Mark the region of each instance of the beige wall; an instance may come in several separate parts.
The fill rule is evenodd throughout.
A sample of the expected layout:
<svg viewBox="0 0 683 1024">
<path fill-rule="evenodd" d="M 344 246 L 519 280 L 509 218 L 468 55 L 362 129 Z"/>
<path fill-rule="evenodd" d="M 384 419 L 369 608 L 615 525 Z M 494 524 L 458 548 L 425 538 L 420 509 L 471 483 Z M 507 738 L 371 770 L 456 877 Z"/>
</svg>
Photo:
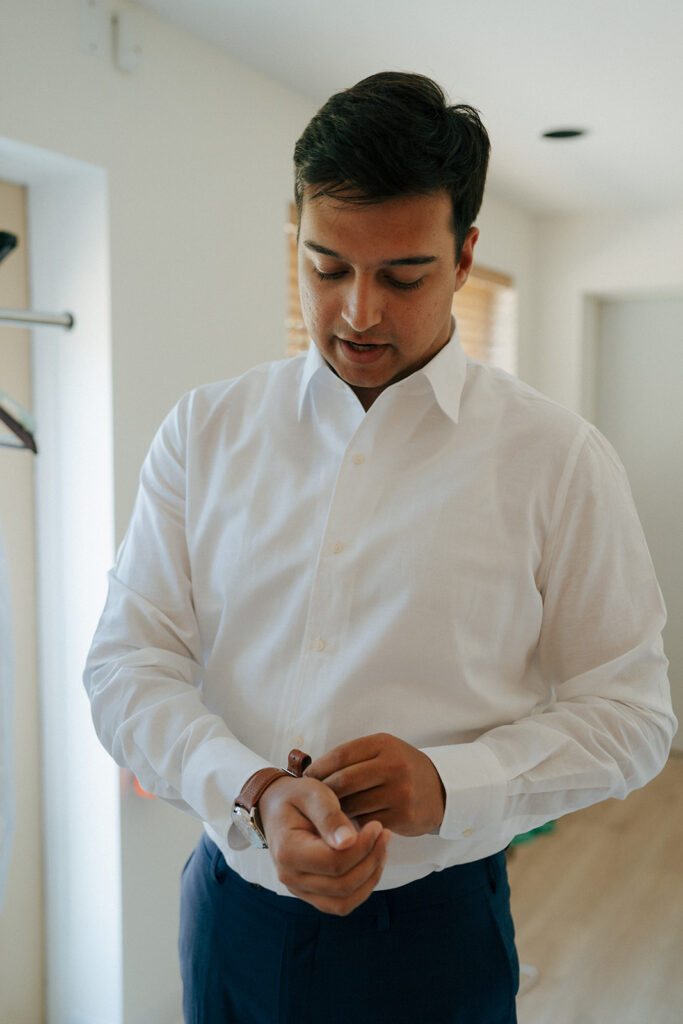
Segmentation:
<svg viewBox="0 0 683 1024">
<path fill-rule="evenodd" d="M 42 845 L 35 841 L 41 830 L 40 770 L 41 766 L 36 645 L 35 554 L 33 457 L 30 451 L 0 447 L 0 524 L 9 563 L 14 663 L 14 753 L 15 827 L 0 923 L 0 1021 L 29 1024 L 43 1019 L 43 948 Z M 0 307 L 23 309 L 28 306 L 28 290 L 25 188 L 0 181 L 0 229 L 18 235 L 20 245 L 0 263 Z M 28 410 L 32 403 L 30 339 L 28 330 L 0 325 L 0 388 Z"/>
</svg>

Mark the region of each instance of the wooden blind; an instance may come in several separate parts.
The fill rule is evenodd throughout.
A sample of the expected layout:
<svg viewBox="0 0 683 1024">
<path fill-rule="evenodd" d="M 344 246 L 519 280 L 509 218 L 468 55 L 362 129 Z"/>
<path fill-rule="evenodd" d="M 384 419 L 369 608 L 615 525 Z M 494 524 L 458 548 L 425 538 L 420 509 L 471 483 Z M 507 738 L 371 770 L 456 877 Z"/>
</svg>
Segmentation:
<svg viewBox="0 0 683 1024">
<path fill-rule="evenodd" d="M 475 265 L 465 286 L 456 293 L 453 304 L 453 311 L 457 321 L 461 342 L 468 355 L 480 361 L 496 365 L 512 373 L 516 372 L 516 296 L 511 277 Z M 286 321 L 286 356 L 292 356 L 306 351 L 309 345 L 309 337 L 303 322 L 299 296 L 295 205 L 291 204 L 289 213 L 290 218 L 285 227 L 287 239 L 287 261 L 288 281 Z"/>
<path fill-rule="evenodd" d="M 310 342 L 303 320 L 299 296 L 298 277 L 297 236 L 297 219 L 295 203 L 290 203 L 289 219 L 285 226 L 287 241 L 287 307 L 285 324 L 286 334 L 286 356 L 291 357 L 307 350 Z"/>
<path fill-rule="evenodd" d="M 500 273 L 475 265 L 465 286 L 455 294 L 452 308 L 456 319 L 461 342 L 468 355 L 482 362 L 497 366 L 515 374 L 517 366 L 517 351 L 516 328 L 517 318 L 516 295 L 512 279 Z"/>
</svg>

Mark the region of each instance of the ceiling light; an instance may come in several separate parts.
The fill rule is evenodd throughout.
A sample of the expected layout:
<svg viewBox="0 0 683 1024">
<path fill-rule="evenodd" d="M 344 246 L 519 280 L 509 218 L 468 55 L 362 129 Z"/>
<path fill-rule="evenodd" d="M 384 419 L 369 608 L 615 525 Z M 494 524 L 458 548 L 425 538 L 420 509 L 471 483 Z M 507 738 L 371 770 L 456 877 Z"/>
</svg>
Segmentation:
<svg viewBox="0 0 683 1024">
<path fill-rule="evenodd" d="M 577 138 L 583 136 L 587 133 L 585 129 L 575 128 L 562 128 L 542 132 L 542 138 L 554 140 L 561 140 Z"/>
</svg>

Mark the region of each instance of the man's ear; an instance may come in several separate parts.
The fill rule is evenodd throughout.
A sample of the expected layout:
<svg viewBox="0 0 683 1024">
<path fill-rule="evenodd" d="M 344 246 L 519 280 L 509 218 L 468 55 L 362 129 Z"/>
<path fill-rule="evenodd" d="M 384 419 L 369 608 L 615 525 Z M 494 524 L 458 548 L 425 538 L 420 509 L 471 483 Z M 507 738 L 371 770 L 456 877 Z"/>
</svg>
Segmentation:
<svg viewBox="0 0 683 1024">
<path fill-rule="evenodd" d="M 469 276 L 473 262 L 474 248 L 479 236 L 479 229 L 476 227 L 471 227 L 468 232 L 463 244 L 456 272 L 455 292 L 463 287 Z"/>
</svg>

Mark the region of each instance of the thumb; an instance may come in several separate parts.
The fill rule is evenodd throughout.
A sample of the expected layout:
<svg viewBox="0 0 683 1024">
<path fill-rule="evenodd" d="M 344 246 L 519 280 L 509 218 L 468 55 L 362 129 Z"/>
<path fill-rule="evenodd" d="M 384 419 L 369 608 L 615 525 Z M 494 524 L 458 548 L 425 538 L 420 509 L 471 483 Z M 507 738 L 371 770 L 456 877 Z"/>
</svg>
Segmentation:
<svg viewBox="0 0 683 1024">
<path fill-rule="evenodd" d="M 297 803 L 300 811 L 305 815 L 328 846 L 334 849 L 343 850 L 354 845 L 359 831 L 353 821 L 342 811 L 338 798 L 328 786 L 314 779 L 302 779 L 297 786 Z"/>
</svg>

